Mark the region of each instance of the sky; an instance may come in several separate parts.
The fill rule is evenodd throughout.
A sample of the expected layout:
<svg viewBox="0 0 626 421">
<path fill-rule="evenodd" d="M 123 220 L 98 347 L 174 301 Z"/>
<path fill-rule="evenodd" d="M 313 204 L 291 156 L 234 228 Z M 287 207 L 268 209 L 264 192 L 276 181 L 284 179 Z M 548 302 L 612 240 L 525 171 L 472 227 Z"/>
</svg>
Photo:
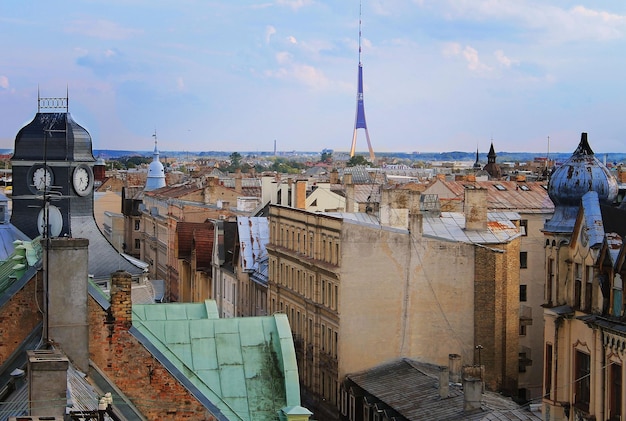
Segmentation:
<svg viewBox="0 0 626 421">
<path fill-rule="evenodd" d="M 91 133 L 94 149 L 152 151 L 156 131 L 159 151 L 257 151 L 283 151 L 349 151 L 355 123 L 360 38 L 363 71 L 365 115 L 374 152 L 488 151 L 492 141 L 497 152 L 574 152 L 583 131 L 595 153 L 626 152 L 626 1 L 554 0 L 332 0 L 130 0 L 38 1 L 4 0 L 0 4 L 0 148 L 12 148 L 17 132 L 37 114 L 37 97 L 69 97 L 69 110 L 75 120 Z M 368 151 L 364 129 L 357 130 L 357 152 Z"/>
</svg>

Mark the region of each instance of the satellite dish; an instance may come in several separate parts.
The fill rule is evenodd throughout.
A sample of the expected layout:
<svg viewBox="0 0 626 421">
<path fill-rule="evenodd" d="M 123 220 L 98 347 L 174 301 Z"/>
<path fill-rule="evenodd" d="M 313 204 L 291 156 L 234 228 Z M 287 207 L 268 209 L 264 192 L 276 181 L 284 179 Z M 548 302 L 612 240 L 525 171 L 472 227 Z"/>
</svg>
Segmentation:
<svg viewBox="0 0 626 421">
<path fill-rule="evenodd" d="M 61 233 L 63 226 L 63 218 L 61 212 L 58 207 L 52 205 L 48 205 L 48 228 L 49 226 L 48 235 L 50 237 L 57 237 Z M 42 208 L 39 213 L 38 218 L 38 229 L 40 234 L 44 236 L 45 225 L 45 208 Z"/>
</svg>

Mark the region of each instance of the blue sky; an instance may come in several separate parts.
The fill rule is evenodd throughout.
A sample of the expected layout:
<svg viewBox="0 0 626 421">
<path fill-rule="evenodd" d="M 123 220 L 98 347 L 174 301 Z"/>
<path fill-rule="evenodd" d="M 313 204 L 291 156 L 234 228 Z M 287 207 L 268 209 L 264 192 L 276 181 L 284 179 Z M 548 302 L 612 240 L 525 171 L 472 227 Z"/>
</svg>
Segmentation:
<svg viewBox="0 0 626 421">
<path fill-rule="evenodd" d="M 359 0 L 277 0 L 271 1 L 227 0 L 136 0 L 36 1 L 6 0 L 0 3 L 0 37 L 3 47 L 0 56 L 0 148 L 12 148 L 16 133 L 36 114 L 38 87 L 42 97 L 64 96 L 68 88 L 71 114 L 92 134 L 94 149 L 152 150 L 155 128 L 161 150 L 272 151 L 275 139 L 278 150 L 349 151 L 354 127 L 357 88 Z M 469 0 L 362 0 L 362 53 L 365 111 L 374 151 L 487 151 L 492 138 L 497 151 L 544 152 L 570 152 L 575 149 L 583 131 L 587 132 L 594 152 L 626 152 L 626 54 L 626 3 L 622 0 L 591 1 Z M 368 150 L 364 130 L 358 130 L 357 151 Z"/>
</svg>

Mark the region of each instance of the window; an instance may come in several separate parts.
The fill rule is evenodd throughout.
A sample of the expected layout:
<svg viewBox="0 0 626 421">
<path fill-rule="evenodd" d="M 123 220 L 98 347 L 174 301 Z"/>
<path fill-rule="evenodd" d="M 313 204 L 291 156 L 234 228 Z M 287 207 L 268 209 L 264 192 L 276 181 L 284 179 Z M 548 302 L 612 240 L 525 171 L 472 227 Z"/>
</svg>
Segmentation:
<svg viewBox="0 0 626 421">
<path fill-rule="evenodd" d="M 519 373 L 525 373 L 526 371 L 526 361 L 527 359 L 526 354 L 525 352 L 521 352 L 519 353 L 518 364 L 518 369 Z"/>
<path fill-rule="evenodd" d="M 575 368 L 574 372 L 575 394 L 575 406 L 584 411 L 589 412 L 590 394 L 590 355 L 586 353 L 577 350 L 575 354 Z"/>
<path fill-rule="evenodd" d="M 613 282 L 613 316 L 619 317 L 622 315 L 623 301 L 623 288 L 622 279 L 620 274 L 615 274 Z"/>
<path fill-rule="evenodd" d="M 141 247 L 141 243 L 140 239 L 135 239 L 134 242 L 134 248 L 136 249 L 140 249 Z"/>
<path fill-rule="evenodd" d="M 548 276 L 546 288 L 546 296 L 545 298 L 548 305 L 552 305 L 552 293 L 553 285 L 555 278 L 555 260 L 551 257 L 548 262 Z"/>
<path fill-rule="evenodd" d="M 523 323 L 520 320 L 519 327 L 519 335 L 522 336 L 526 336 L 527 332 L 527 327 L 526 329 L 527 324 Z"/>
<path fill-rule="evenodd" d="M 622 382 L 622 366 L 614 362 L 610 366 L 609 374 L 610 378 L 609 385 L 609 421 L 616 421 L 621 420 L 622 411 L 621 410 Z"/>
<path fill-rule="evenodd" d="M 520 231 L 523 237 L 528 235 L 528 220 L 525 219 L 521 219 L 520 222 Z"/>
<path fill-rule="evenodd" d="M 592 302 L 593 280 L 593 266 L 587 265 L 586 268 L 586 279 L 585 288 L 584 305 L 584 309 L 591 312 Z"/>
<path fill-rule="evenodd" d="M 134 222 L 134 230 L 137 231 L 140 229 L 140 220 L 138 219 L 137 218 Z"/>
<path fill-rule="evenodd" d="M 579 263 L 575 263 L 574 272 L 575 279 L 574 286 L 574 308 L 580 308 L 581 303 L 582 285 L 582 265 Z"/>
<path fill-rule="evenodd" d="M 520 268 L 527 268 L 527 263 L 528 265 L 527 258 L 527 252 L 525 251 L 521 251 L 520 254 Z"/>
<path fill-rule="evenodd" d="M 527 285 L 520 285 L 520 302 L 526 302 L 527 300 Z"/>
<path fill-rule="evenodd" d="M 552 344 L 546 344 L 545 357 L 545 361 L 544 368 L 545 366 L 544 381 L 544 394 L 547 399 L 551 399 L 550 395 L 551 393 L 552 369 Z"/>
</svg>

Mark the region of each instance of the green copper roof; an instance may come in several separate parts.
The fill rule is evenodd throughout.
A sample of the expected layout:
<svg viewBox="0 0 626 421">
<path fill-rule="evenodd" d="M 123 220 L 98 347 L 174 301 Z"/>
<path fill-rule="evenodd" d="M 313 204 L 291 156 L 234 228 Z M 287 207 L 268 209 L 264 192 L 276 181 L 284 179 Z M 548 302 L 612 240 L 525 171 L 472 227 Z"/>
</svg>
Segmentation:
<svg viewBox="0 0 626 421">
<path fill-rule="evenodd" d="M 42 249 L 39 237 L 32 241 L 27 241 L 17 240 L 13 242 L 14 250 L 7 260 L 0 262 L 0 296 L 24 275 L 29 268 L 37 265 L 41 257 L 41 251 Z"/>
<path fill-rule="evenodd" d="M 147 339 L 167 360 L 164 365 L 170 364 L 190 381 L 199 393 L 221 411 L 225 419 L 258 421 L 269 420 L 278 420 L 278 411 L 286 407 L 300 407 L 300 397 L 298 373 L 290 327 L 286 315 L 280 314 L 272 316 L 219 319 L 215 301 L 209 299 L 203 303 L 174 303 L 133 305 L 133 327 Z"/>
</svg>

